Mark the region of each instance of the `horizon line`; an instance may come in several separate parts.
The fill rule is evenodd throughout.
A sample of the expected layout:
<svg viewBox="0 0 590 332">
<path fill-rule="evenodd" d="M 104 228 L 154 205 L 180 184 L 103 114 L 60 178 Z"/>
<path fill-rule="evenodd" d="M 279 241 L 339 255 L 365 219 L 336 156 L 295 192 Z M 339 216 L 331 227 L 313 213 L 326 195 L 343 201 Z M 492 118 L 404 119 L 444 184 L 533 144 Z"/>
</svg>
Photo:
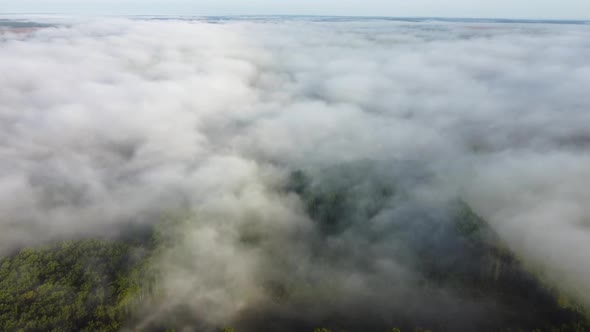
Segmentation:
<svg viewBox="0 0 590 332">
<path fill-rule="evenodd" d="M 431 19 L 454 20 L 477 20 L 488 21 L 492 20 L 499 21 L 529 21 L 534 22 L 538 21 L 551 22 L 590 22 L 590 17 L 585 19 L 579 18 L 528 18 L 506 17 L 490 17 L 434 16 L 399 16 L 377 15 L 333 15 L 311 14 L 218 14 L 214 15 L 202 14 L 151 14 L 147 13 L 141 14 L 101 14 L 77 13 L 42 12 L 12 12 L 8 13 L 0 13 L 0 17 L 4 16 L 21 15 L 36 15 L 59 16 L 74 17 L 78 16 L 89 17 L 144 17 L 148 16 L 153 17 L 191 17 L 214 18 L 222 18 L 226 17 L 231 18 L 258 18 L 270 17 L 295 18 L 299 17 L 303 18 L 307 17 L 312 18 L 354 18 L 383 19 Z"/>
</svg>

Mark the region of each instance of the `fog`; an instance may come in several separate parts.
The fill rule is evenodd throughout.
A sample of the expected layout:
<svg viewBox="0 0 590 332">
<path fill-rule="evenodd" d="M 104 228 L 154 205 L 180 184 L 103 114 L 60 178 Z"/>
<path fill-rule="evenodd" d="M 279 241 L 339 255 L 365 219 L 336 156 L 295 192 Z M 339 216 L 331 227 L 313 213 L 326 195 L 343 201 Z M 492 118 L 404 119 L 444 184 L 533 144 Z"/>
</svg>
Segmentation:
<svg viewBox="0 0 590 332">
<path fill-rule="evenodd" d="M 413 254 L 404 252 L 409 234 L 419 245 L 446 241 L 440 230 L 448 218 L 449 202 L 459 198 L 471 206 L 531 271 L 586 305 L 590 305 L 590 190 L 590 97 L 590 26 L 584 25 L 503 24 L 468 22 L 403 22 L 376 20 L 329 21 L 289 19 L 209 21 L 113 19 L 72 20 L 38 19 L 44 25 L 22 31 L 8 27 L 0 31 L 0 252 L 6 253 L 24 246 L 95 235 L 116 237 L 129 225 L 147 225 L 177 215 L 184 221 L 171 232 L 174 242 L 161 256 L 162 297 L 146 316 L 144 327 L 177 304 L 188 305 L 198 324 L 213 325 L 236 321 L 246 329 L 265 311 L 294 320 L 347 313 L 352 317 L 384 317 L 389 310 L 404 310 L 407 319 L 416 311 L 474 320 L 490 313 L 493 302 L 464 303 L 451 289 L 419 289 L 419 274 L 408 262 Z M 324 234 L 305 208 L 301 196 L 284 188 L 295 170 L 303 170 L 320 189 L 348 182 L 354 188 L 354 206 L 366 206 L 378 183 L 400 188 L 369 217 L 349 217 L 351 225 L 335 234 Z M 276 304 L 268 290 L 269 284 L 294 285 L 296 292 L 312 291 L 316 304 L 306 294 L 294 295 L 285 308 Z M 471 311 L 457 312 L 459 303 Z M 412 298 L 417 302 L 391 300 Z"/>
</svg>

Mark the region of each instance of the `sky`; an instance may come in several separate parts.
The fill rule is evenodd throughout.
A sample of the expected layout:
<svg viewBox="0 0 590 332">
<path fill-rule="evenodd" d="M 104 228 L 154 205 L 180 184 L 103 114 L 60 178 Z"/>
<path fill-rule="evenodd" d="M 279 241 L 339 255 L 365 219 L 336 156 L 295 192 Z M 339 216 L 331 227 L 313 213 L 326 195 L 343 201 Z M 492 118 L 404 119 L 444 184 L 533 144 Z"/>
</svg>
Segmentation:
<svg viewBox="0 0 590 332">
<path fill-rule="evenodd" d="M 0 0 L 0 13 L 50 13 L 96 15 L 139 15 L 143 14 L 158 15 L 324 15 L 361 16 L 431 17 L 515 18 L 530 19 L 590 19 L 590 1 L 586 0 L 488 0 L 484 1 L 466 0 L 413 0 L 324 0 L 320 1 L 306 0 L 254 0 L 250 1 L 234 0 L 202 0 L 198 1 L 180 0 L 16 0 Z"/>
</svg>

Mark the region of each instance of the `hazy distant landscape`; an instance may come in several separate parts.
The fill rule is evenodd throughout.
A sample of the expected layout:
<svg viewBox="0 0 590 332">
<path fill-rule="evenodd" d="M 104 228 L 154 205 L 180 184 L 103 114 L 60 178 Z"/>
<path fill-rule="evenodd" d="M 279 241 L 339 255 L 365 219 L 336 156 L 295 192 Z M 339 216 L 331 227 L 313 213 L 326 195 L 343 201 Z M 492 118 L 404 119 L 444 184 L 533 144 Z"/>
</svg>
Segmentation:
<svg viewBox="0 0 590 332">
<path fill-rule="evenodd" d="M 158 16 L 80 17 L 14 14 L 0 16 L 0 331 L 313 331 L 320 332 L 473 331 L 590 332 L 590 154 L 590 25 L 584 20 L 542 20 L 291 16 Z"/>
</svg>

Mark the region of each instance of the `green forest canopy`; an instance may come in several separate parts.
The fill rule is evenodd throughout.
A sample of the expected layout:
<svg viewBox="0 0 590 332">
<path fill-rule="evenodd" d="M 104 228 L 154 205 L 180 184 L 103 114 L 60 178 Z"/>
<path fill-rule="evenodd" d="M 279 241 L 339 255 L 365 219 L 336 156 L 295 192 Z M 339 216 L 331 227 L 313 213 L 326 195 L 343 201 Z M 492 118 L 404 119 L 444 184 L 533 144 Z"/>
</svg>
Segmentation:
<svg viewBox="0 0 590 332">
<path fill-rule="evenodd" d="M 154 260 L 165 245 L 167 227 L 174 227 L 174 223 L 167 222 L 119 239 L 87 239 L 59 242 L 39 247 L 23 248 L 17 253 L 0 258 L 0 331 L 117 331 L 129 329 L 141 315 L 141 304 L 148 298 L 157 293 L 158 280 Z M 483 268 L 438 266 L 425 252 L 424 260 L 416 263 L 418 268 L 434 283 L 466 288 L 489 294 L 507 303 L 513 312 L 507 314 L 506 325 L 501 331 L 525 331 L 544 332 L 589 331 L 590 326 L 584 315 L 576 310 L 560 305 L 557 293 L 543 286 L 523 270 L 516 259 L 505 249 L 479 235 L 487 225 L 465 203 L 457 202 L 454 227 L 458 235 L 467 239 L 468 259 Z M 287 190 L 297 193 L 305 204 L 308 213 L 318 224 L 319 228 L 328 233 L 337 232 L 349 216 L 361 213 L 371 214 L 381 204 L 378 200 L 391 196 L 395 190 L 386 186 L 377 188 L 376 200 L 360 206 L 353 204 L 355 192 L 350 186 L 313 186 L 302 172 L 294 172 Z M 147 329 L 158 331 L 173 331 L 178 327 L 174 318 Z M 317 328 L 314 332 L 330 332 L 329 328 Z M 234 331 L 233 329 L 220 327 L 220 331 Z"/>
</svg>

